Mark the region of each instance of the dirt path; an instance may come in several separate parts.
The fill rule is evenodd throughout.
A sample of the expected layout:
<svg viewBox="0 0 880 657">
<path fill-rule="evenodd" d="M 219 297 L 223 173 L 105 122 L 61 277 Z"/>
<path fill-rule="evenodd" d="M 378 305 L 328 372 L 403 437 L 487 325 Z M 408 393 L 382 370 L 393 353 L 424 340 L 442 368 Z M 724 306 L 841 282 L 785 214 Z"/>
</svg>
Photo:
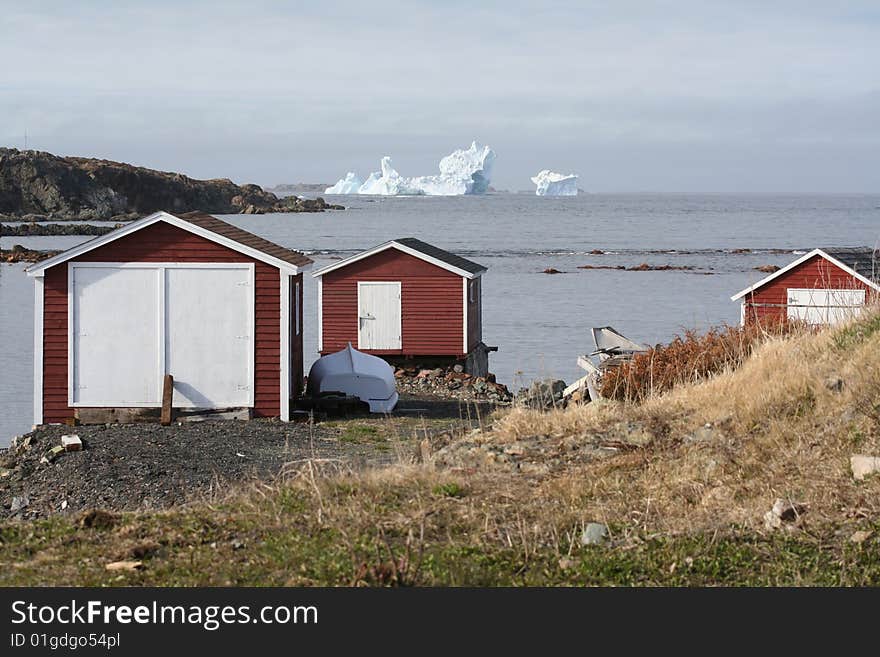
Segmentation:
<svg viewBox="0 0 880 657">
<path fill-rule="evenodd" d="M 48 426 L 26 435 L 29 447 L 13 450 L 0 457 L 0 518 L 18 517 L 28 519 L 59 513 L 75 513 L 84 509 L 141 510 L 166 508 L 209 496 L 232 485 L 258 479 L 273 479 L 297 468 L 310 459 L 319 460 L 324 467 L 360 469 L 413 459 L 419 439 L 425 435 L 466 430 L 477 425 L 492 410 L 484 404 L 479 413 L 475 407 L 452 401 L 410 398 L 401 401 L 393 416 L 357 415 L 340 418 L 323 418 L 313 423 L 284 423 L 274 420 L 192 422 L 163 427 L 157 424 L 106 425 L 72 427 Z M 59 445 L 61 434 L 76 433 L 84 443 L 84 451 L 64 452 L 48 463 L 41 461 L 53 446 Z"/>
</svg>

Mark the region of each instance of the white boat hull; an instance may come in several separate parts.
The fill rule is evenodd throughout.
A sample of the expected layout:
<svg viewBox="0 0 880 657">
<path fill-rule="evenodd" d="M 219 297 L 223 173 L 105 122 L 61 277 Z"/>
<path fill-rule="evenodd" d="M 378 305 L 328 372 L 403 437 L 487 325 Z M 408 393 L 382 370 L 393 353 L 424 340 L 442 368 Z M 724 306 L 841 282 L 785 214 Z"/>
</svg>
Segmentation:
<svg viewBox="0 0 880 657">
<path fill-rule="evenodd" d="M 350 344 L 344 350 L 319 358 L 311 367 L 308 378 L 308 394 L 314 398 L 326 393 L 339 393 L 355 397 L 368 404 L 372 413 L 387 413 L 393 410 L 399 398 L 396 388 L 393 368 L 382 359 L 356 350 Z"/>
</svg>

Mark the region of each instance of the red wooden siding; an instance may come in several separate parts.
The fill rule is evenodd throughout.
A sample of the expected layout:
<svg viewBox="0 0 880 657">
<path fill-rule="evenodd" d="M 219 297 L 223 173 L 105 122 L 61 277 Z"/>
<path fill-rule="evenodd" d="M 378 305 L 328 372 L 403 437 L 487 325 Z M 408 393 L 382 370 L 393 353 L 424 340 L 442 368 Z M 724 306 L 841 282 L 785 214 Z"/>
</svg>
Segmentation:
<svg viewBox="0 0 880 657">
<path fill-rule="evenodd" d="M 277 416 L 280 412 L 280 275 L 278 269 L 167 223 L 159 222 L 75 258 L 70 262 L 253 262 L 255 266 L 255 367 L 254 416 Z M 74 416 L 74 409 L 68 407 L 68 284 L 67 280 L 68 262 L 46 269 L 44 285 L 44 342 L 43 423 L 61 422 Z M 298 361 L 300 381 L 302 374 L 302 336 L 296 344 L 291 344 L 295 368 Z M 301 274 L 291 279 L 291 284 L 302 280 Z"/>
<path fill-rule="evenodd" d="M 831 262 L 820 256 L 816 255 L 744 297 L 745 305 L 745 319 L 747 323 L 771 320 L 783 320 L 787 318 L 787 292 L 788 288 L 807 289 L 864 289 L 869 296 L 873 290 L 861 281 Z"/>
<path fill-rule="evenodd" d="M 464 355 L 463 278 L 456 274 L 396 249 L 388 249 L 379 253 L 324 275 L 322 286 L 322 354 L 335 352 L 345 347 L 350 340 L 353 346 L 358 345 L 358 308 L 357 281 L 401 281 L 402 349 L 369 352 L 387 355 L 410 355 L 427 356 Z"/>
</svg>

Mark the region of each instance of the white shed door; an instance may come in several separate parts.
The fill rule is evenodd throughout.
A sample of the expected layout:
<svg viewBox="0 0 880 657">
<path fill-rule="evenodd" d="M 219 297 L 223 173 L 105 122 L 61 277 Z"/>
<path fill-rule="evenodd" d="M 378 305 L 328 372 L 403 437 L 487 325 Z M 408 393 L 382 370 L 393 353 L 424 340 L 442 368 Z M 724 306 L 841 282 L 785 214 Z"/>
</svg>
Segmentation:
<svg viewBox="0 0 880 657">
<path fill-rule="evenodd" d="M 73 298 L 71 355 L 72 359 L 72 403 L 83 406 L 150 406 L 160 404 L 159 340 L 159 296 L 161 272 L 154 268 L 129 268 L 86 266 L 70 267 Z"/>
<path fill-rule="evenodd" d="M 358 282 L 358 304 L 359 308 L 358 331 L 358 348 L 372 350 L 398 350 L 402 348 L 401 313 L 401 282 Z"/>
<path fill-rule="evenodd" d="M 252 405 L 253 333 L 253 299 L 250 270 L 246 268 L 167 268 L 165 281 L 166 333 L 166 371 L 174 377 L 174 406 L 199 408 L 240 407 Z"/>
<path fill-rule="evenodd" d="M 789 319 L 796 319 L 812 325 L 827 324 L 835 324 L 853 318 L 860 313 L 865 303 L 865 290 L 847 289 L 787 289 L 787 315 Z"/>
</svg>

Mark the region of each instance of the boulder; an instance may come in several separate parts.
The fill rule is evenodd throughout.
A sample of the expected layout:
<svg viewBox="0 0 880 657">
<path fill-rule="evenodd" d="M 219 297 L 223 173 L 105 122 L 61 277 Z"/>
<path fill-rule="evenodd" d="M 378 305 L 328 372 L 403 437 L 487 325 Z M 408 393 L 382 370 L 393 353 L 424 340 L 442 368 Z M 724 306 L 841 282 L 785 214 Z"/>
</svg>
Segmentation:
<svg viewBox="0 0 880 657">
<path fill-rule="evenodd" d="M 778 497 L 770 511 L 765 514 L 764 519 L 766 528 L 771 530 L 780 528 L 784 525 L 797 523 L 807 511 L 806 505 L 794 503 L 790 503 Z"/>
<path fill-rule="evenodd" d="M 585 527 L 581 535 L 580 541 L 582 545 L 588 546 L 603 545 L 607 540 L 607 535 L 608 531 L 605 524 L 594 522 L 590 522 Z"/>
<path fill-rule="evenodd" d="M 853 455 L 850 460 L 853 477 L 857 480 L 862 480 L 866 477 L 873 474 L 880 473 L 880 457 L 868 455 Z"/>
</svg>

